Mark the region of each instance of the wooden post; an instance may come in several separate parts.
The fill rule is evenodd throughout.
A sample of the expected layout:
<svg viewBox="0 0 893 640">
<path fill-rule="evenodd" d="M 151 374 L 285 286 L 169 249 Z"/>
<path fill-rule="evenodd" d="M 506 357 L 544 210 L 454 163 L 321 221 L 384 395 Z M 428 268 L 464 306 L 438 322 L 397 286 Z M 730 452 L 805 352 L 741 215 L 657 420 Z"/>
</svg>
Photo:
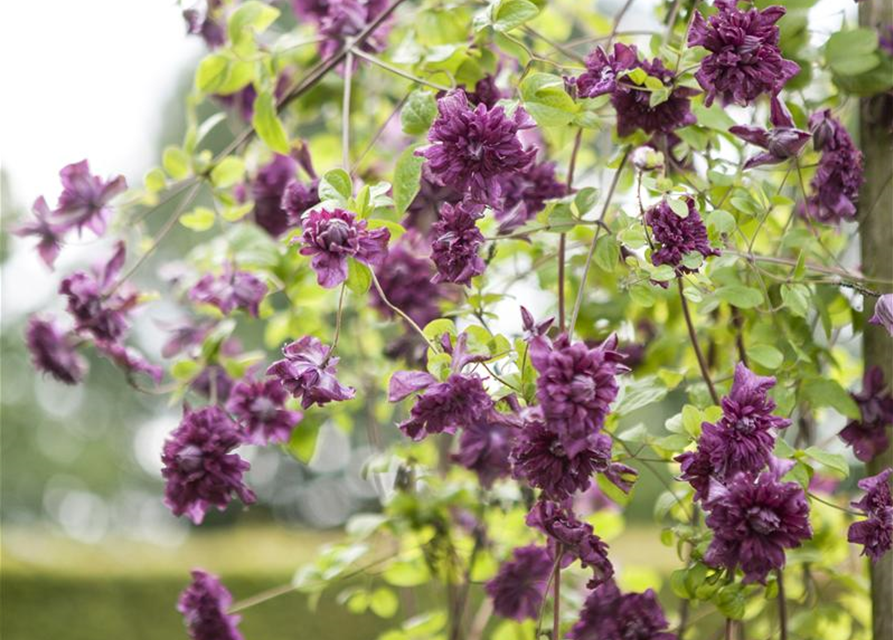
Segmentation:
<svg viewBox="0 0 893 640">
<path fill-rule="evenodd" d="M 862 99 L 860 105 L 860 146 L 864 155 L 865 183 L 860 194 L 859 213 L 861 232 L 862 269 L 865 275 L 889 281 L 893 280 L 893 186 L 890 179 L 893 174 L 893 135 L 891 131 L 893 97 L 885 94 Z M 871 585 L 873 632 L 873 640 L 888 640 L 893 638 L 893 553 L 888 553 L 871 570 Z M 866 368 L 876 365 L 882 367 L 888 384 L 893 383 L 893 338 L 880 326 L 866 325 L 863 338 L 864 364 Z M 893 3 L 889 0 L 865 0 L 859 4 L 859 22 L 862 27 L 874 29 L 881 25 L 893 24 Z M 893 465 L 893 446 L 867 465 L 867 475 L 873 475 Z M 865 319 L 869 318 L 873 311 L 874 299 L 865 297 Z M 884 292 L 890 291 L 889 285 L 879 285 Z"/>
</svg>

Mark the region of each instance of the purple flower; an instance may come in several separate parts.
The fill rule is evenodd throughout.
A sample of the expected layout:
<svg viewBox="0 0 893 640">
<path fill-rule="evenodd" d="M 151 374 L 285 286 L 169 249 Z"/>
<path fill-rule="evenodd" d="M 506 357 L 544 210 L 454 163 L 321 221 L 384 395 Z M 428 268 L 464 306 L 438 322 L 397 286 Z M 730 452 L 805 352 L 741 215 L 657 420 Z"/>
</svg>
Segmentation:
<svg viewBox="0 0 893 640">
<path fill-rule="evenodd" d="M 112 199 L 126 190 L 127 186 L 124 177 L 120 175 L 105 182 L 99 177 L 90 174 L 88 160 L 83 161 L 65 166 L 60 172 L 63 189 L 56 208 L 51 215 L 51 223 L 60 230 L 66 230 L 77 227 L 79 233 L 85 225 L 98 235 L 102 235 L 106 227 L 107 219 L 111 212 L 109 204 Z"/>
<path fill-rule="evenodd" d="M 483 206 L 474 204 L 466 200 L 454 206 L 444 202 L 440 210 L 441 219 L 433 225 L 431 230 L 432 244 L 431 258 L 438 269 L 432 281 L 436 283 L 451 282 L 469 286 L 471 278 L 483 273 L 487 266 L 477 252 L 484 241 L 484 237 L 476 225 L 476 220 L 483 216 Z"/>
<path fill-rule="evenodd" d="M 779 29 L 776 24 L 786 12 L 781 6 L 771 6 L 761 11 L 755 8 L 742 11 L 737 8 L 737 0 L 717 0 L 714 5 L 720 10 L 706 21 L 698 11 L 694 16 L 689 33 L 688 46 L 701 45 L 710 52 L 703 60 L 695 77 L 706 92 L 705 105 L 710 107 L 715 97 L 719 96 L 723 106 L 734 103 L 746 107 L 763 94 L 777 94 L 791 78 L 799 72 L 799 65 L 782 57 L 779 45 Z"/>
<path fill-rule="evenodd" d="M 873 316 L 868 321 L 869 324 L 878 325 L 884 327 L 891 336 L 893 336 L 893 294 L 885 294 L 880 296 L 875 304 Z"/>
<path fill-rule="evenodd" d="M 773 472 L 765 472 L 757 476 L 740 472 L 724 486 L 715 480 L 711 481 L 710 494 L 704 505 L 710 511 L 705 523 L 713 530 L 714 536 L 703 560 L 711 566 L 722 566 L 732 570 L 740 565 L 745 574 L 744 583 L 758 581 L 764 583 L 770 570 L 783 568 L 785 564 L 785 549 L 799 547 L 802 541 L 813 537 L 809 520 L 809 507 L 802 489 L 797 483 L 782 483 Z"/>
<path fill-rule="evenodd" d="M 161 352 L 162 357 L 167 358 L 172 358 L 202 343 L 213 327 L 212 323 L 208 322 L 196 324 L 189 320 L 176 324 L 158 324 L 169 332 L 170 337 L 162 347 Z"/>
<path fill-rule="evenodd" d="M 685 201 L 689 213 L 684 219 L 673 211 L 665 199 L 648 210 L 645 215 L 645 223 L 651 227 L 653 241 L 659 246 L 651 255 L 652 263 L 656 266 L 667 264 L 674 267 L 677 274 L 691 273 L 695 271 L 681 263 L 688 253 L 698 252 L 705 258 L 720 255 L 720 251 L 711 247 L 705 226 L 697 210 L 693 199 L 686 196 Z"/>
<path fill-rule="evenodd" d="M 563 197 L 567 192 L 567 186 L 555 178 L 555 164 L 550 162 L 542 162 L 531 165 L 522 171 L 511 174 L 503 181 L 503 200 L 495 212 L 496 218 L 500 223 L 499 232 L 506 233 L 523 225 L 543 210 L 546 200 Z"/>
<path fill-rule="evenodd" d="M 497 478 L 508 476 L 511 472 L 510 454 L 517 429 L 519 425 L 516 417 L 491 410 L 484 418 L 466 425 L 459 440 L 459 451 L 451 458 L 456 462 L 476 473 L 482 486 L 489 488 Z"/>
<path fill-rule="evenodd" d="M 783 101 L 775 94 L 771 99 L 771 111 L 770 118 L 773 128 L 769 130 L 751 126 L 741 125 L 730 127 L 729 131 L 749 143 L 762 148 L 766 151 L 748 159 L 744 166 L 745 169 L 768 164 L 776 164 L 797 156 L 811 137 L 810 133 L 795 128 L 791 115 Z"/>
<path fill-rule="evenodd" d="M 293 9 L 299 18 L 317 23 L 319 33 L 324 39 L 319 46 L 320 56 L 327 58 L 337 53 L 347 39 L 358 35 L 388 7 L 387 0 L 292 0 Z M 371 53 L 382 51 L 385 47 L 389 28 L 383 24 L 363 43 L 362 49 Z"/>
<path fill-rule="evenodd" d="M 99 352 L 125 371 L 129 379 L 136 373 L 145 374 L 157 384 L 161 382 L 163 375 L 162 368 L 147 361 L 143 355 L 136 350 L 119 343 L 100 340 L 96 340 L 95 344 Z"/>
<path fill-rule="evenodd" d="M 306 409 L 315 404 L 321 406 L 329 402 L 349 400 L 355 396 L 355 389 L 343 385 L 336 379 L 338 358 L 331 355 L 331 347 L 324 346 L 316 337 L 306 336 L 299 340 L 286 345 L 282 351 L 285 358 L 274 363 L 267 369 L 266 374 L 277 377 L 284 388 L 296 398 L 301 398 L 302 407 Z"/>
<path fill-rule="evenodd" d="M 534 545 L 513 549 L 513 559 L 502 564 L 496 576 L 485 585 L 486 593 L 493 599 L 493 609 L 499 616 L 520 621 L 527 619 L 536 619 L 543 602 L 549 578 L 553 570 L 554 561 L 546 548 Z"/>
<path fill-rule="evenodd" d="M 589 445 L 573 457 L 567 456 L 558 434 L 549 428 L 538 416 L 534 415 L 525 422 L 512 451 L 512 460 L 516 477 L 526 479 L 531 486 L 542 490 L 545 497 L 551 500 L 563 500 L 578 491 L 584 491 L 589 488 L 593 476 L 597 473 L 603 473 L 623 491 L 628 492 L 632 485 L 625 479 L 636 473 L 634 469 L 611 461 L 611 438 L 604 434 L 594 434 L 588 438 Z"/>
<path fill-rule="evenodd" d="M 436 269 L 428 256 L 429 250 L 427 242 L 421 234 L 413 229 L 409 229 L 390 249 L 388 254 L 375 271 L 380 285 L 388 300 L 395 306 L 400 309 L 421 327 L 440 317 L 440 303 L 445 297 L 445 286 L 431 281 Z M 390 318 L 394 317 L 394 312 L 383 300 L 374 288 L 371 293 L 371 304 L 384 316 Z"/>
<path fill-rule="evenodd" d="M 660 59 L 639 61 L 636 46 L 617 43 L 614 47 L 613 56 L 597 49 L 586 60 L 587 71 L 576 80 L 578 95 L 587 99 L 609 93 L 617 116 L 617 131 L 619 136 L 626 137 L 640 129 L 648 134 L 671 134 L 675 129 L 694 124 L 697 120 L 690 110 L 690 97 L 696 94 L 695 90 L 685 87 L 673 87 L 675 74 L 665 67 Z M 650 105 L 651 93 L 636 85 L 626 74 L 633 69 L 640 69 L 648 75 L 662 82 L 667 89 L 672 89 L 666 100 L 654 106 Z"/>
<path fill-rule="evenodd" d="M 186 409 L 180 425 L 172 433 L 164 445 L 162 456 L 163 465 L 162 475 L 166 480 L 165 503 L 176 516 L 185 515 L 195 524 L 200 524 L 211 506 L 223 511 L 233 497 L 238 496 L 246 505 L 255 502 L 255 494 L 244 484 L 243 475 L 251 466 L 238 455 L 230 452 L 242 443 L 237 427 L 223 410 L 215 406 L 208 406 L 197 410 Z"/>
<path fill-rule="evenodd" d="M 26 343 L 31 355 L 33 365 L 38 370 L 49 374 L 58 381 L 71 385 L 81 382 L 87 371 L 87 361 L 77 353 L 74 336 L 64 332 L 51 320 L 42 320 L 34 315 L 29 320 L 26 332 Z"/>
<path fill-rule="evenodd" d="M 25 223 L 14 230 L 15 235 L 22 237 L 34 235 L 38 238 L 37 250 L 40 257 L 51 270 L 60 251 L 64 230 L 51 222 L 52 213 L 42 195 L 34 203 L 32 209 L 35 219 Z"/>
<path fill-rule="evenodd" d="M 200 36 L 205 42 L 209 49 L 213 49 L 224 45 L 227 39 L 226 26 L 226 19 L 223 13 L 222 0 L 207 0 L 203 11 L 197 8 L 191 8 L 183 11 L 183 17 L 187 24 L 187 33 Z"/>
<path fill-rule="evenodd" d="M 555 502 L 539 500 L 528 514 L 526 520 L 527 525 L 533 527 L 548 536 L 550 550 L 554 552 L 560 545 L 562 567 L 569 566 L 574 560 L 579 560 L 583 568 L 592 568 L 593 576 L 587 584 L 588 588 L 592 589 L 612 578 L 614 571 L 613 566 L 607 556 L 608 547 L 593 531 L 593 527 L 589 524 L 578 520 L 570 509 Z"/>
<path fill-rule="evenodd" d="M 676 635 L 666 631 L 669 624 L 654 591 L 649 589 L 642 593 L 621 593 L 615 582 L 611 580 L 601 585 L 589 594 L 580 613 L 580 620 L 576 623 L 567 637 L 571 640 L 676 640 Z"/>
<path fill-rule="evenodd" d="M 251 444 L 264 445 L 288 441 L 293 429 L 303 417 L 302 412 L 286 410 L 284 404 L 288 397 L 288 393 L 279 381 L 274 379 L 265 380 L 246 380 L 238 382 L 229 395 L 226 408 L 236 419 L 242 429 L 244 441 Z"/>
<path fill-rule="evenodd" d="M 511 174 L 525 170 L 535 159 L 536 148 L 523 149 L 517 132 L 533 127 L 534 123 L 523 108 L 517 108 L 510 118 L 501 105 L 490 109 L 482 103 L 472 109 L 463 90 L 455 90 L 438 100 L 438 115 L 427 136 L 432 145 L 418 154 L 425 157 L 432 175 L 438 183 L 466 193 L 475 203 L 496 204 L 502 196 L 502 181 Z"/>
<path fill-rule="evenodd" d="M 217 577 L 202 570 L 192 570 L 193 581 L 181 594 L 176 608 L 184 617 L 190 637 L 194 640 L 244 640 L 237 627 L 241 619 L 238 615 L 229 614 L 228 610 L 232 604 L 232 596 Z"/>
<path fill-rule="evenodd" d="M 234 385 L 234 380 L 229 376 L 224 368 L 218 364 L 208 364 L 192 381 L 190 385 L 190 389 L 206 398 L 212 399 L 216 400 L 215 404 L 222 405 L 227 401 Z"/>
<path fill-rule="evenodd" d="M 573 458 L 591 445 L 590 436 L 600 430 L 609 411 L 609 405 L 616 398 L 618 391 L 616 375 L 627 370 L 621 363 L 623 356 L 615 350 L 617 343 L 616 335 L 612 335 L 599 346 L 592 348 L 581 342 L 572 343 L 566 334 L 561 334 L 551 343 L 544 335 L 530 341 L 530 359 L 539 374 L 537 382 L 537 394 L 546 424 L 558 434 L 566 455 Z"/>
<path fill-rule="evenodd" d="M 855 456 L 864 462 L 869 462 L 889 447 L 887 429 L 893 422 L 893 394 L 887 388 L 882 368 L 874 365 L 864 373 L 862 392 L 851 394 L 860 409 L 861 419 L 849 422 L 839 434 L 846 443 L 852 446 Z"/>
<path fill-rule="evenodd" d="M 99 340 L 115 342 L 122 338 L 128 327 L 127 314 L 137 303 L 138 297 L 135 292 L 125 290 L 125 286 L 116 288 L 115 279 L 123 266 L 125 259 L 125 247 L 123 242 L 118 242 L 114 253 L 108 263 L 100 267 L 94 267 L 92 275 L 79 270 L 61 281 L 59 292 L 68 298 L 67 310 L 75 320 L 75 329 L 79 332 L 88 332 Z"/>
<path fill-rule="evenodd" d="M 863 171 L 862 154 L 854 144 L 845 127 L 831 115 L 830 108 L 810 115 L 809 123 L 815 149 L 822 152 L 816 172 L 810 184 L 814 194 L 806 201 L 806 214 L 820 222 L 837 224 L 844 219 L 851 220 L 855 218 L 859 189 L 863 182 Z"/>
<path fill-rule="evenodd" d="M 484 419 L 492 409 L 493 403 L 486 391 L 480 377 L 475 374 L 452 373 L 445 382 L 438 382 L 436 378 L 425 372 L 409 371 L 398 371 L 392 377 L 389 384 L 388 401 L 399 402 L 415 392 L 420 391 L 411 410 L 411 417 L 398 426 L 412 440 L 420 440 L 429 435 L 443 432 L 454 433 L 457 428 L 466 427 Z"/>
<path fill-rule="evenodd" d="M 857 486 L 867 493 L 863 498 L 852 503 L 853 507 L 863 512 L 868 518 L 851 524 L 848 533 L 848 542 L 864 545 L 863 555 L 868 555 L 874 563 L 893 547 L 893 503 L 889 482 L 893 469 L 887 468 L 878 474 L 859 481 Z"/>
<path fill-rule="evenodd" d="M 300 216 L 292 218 L 284 203 L 284 197 L 288 185 L 295 180 L 298 163 L 290 156 L 279 154 L 275 154 L 272 160 L 259 169 L 250 186 L 251 195 L 254 201 L 253 217 L 255 222 L 271 236 L 277 238 L 300 221 Z"/>
<path fill-rule="evenodd" d="M 308 183 L 301 182 L 297 180 L 293 180 L 288 183 L 282 196 L 280 206 L 286 212 L 290 226 L 295 226 L 299 225 L 303 215 L 308 211 L 320 203 L 318 192 L 318 180 L 314 178 Z"/>
<path fill-rule="evenodd" d="M 190 299 L 197 303 L 209 304 L 217 308 L 225 315 L 230 315 L 236 308 L 244 310 L 253 316 L 257 317 L 259 310 L 259 305 L 267 293 L 268 289 L 267 285 L 254 275 L 248 272 L 236 270 L 232 264 L 228 264 L 219 276 L 208 274 L 204 275 L 192 288 L 189 292 Z"/>
<path fill-rule="evenodd" d="M 423 164 L 421 172 L 419 191 L 408 208 L 406 215 L 402 223 L 404 227 L 416 229 L 423 233 L 428 231 L 433 223 L 439 219 L 439 210 L 444 203 L 455 205 L 463 201 L 463 194 L 451 187 L 439 185 L 428 164 Z"/>
<path fill-rule="evenodd" d="M 299 252 L 303 255 L 313 256 L 310 264 L 317 273 L 318 284 L 327 288 L 333 288 L 347 279 L 348 271 L 348 258 L 353 258 L 372 267 L 378 267 L 387 255 L 387 247 L 390 236 L 389 230 L 385 228 L 367 229 L 367 220 L 357 218 L 353 213 L 337 208 L 331 211 L 324 209 L 311 210 L 304 218 L 303 246 Z"/>
<path fill-rule="evenodd" d="M 466 91 L 466 95 L 470 103 L 474 105 L 483 104 L 489 109 L 494 108 L 497 102 L 502 99 L 508 97 L 496 84 L 496 80 L 493 75 L 487 74 L 475 83 L 474 91 Z"/>
</svg>

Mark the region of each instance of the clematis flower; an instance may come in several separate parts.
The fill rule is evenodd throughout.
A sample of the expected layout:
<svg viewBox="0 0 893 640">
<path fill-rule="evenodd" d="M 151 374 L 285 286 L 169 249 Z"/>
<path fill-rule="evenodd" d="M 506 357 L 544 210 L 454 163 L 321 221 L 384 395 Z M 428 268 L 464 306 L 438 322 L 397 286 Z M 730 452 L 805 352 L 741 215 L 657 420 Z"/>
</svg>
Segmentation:
<svg viewBox="0 0 893 640">
<path fill-rule="evenodd" d="M 876 475 L 860 480 L 857 484 L 866 494 L 858 501 L 853 501 L 852 506 L 866 515 L 866 519 L 853 523 L 848 530 L 848 542 L 864 545 L 863 554 L 869 556 L 876 564 L 893 546 L 893 503 L 889 482 L 893 469 L 888 468 Z"/>
<path fill-rule="evenodd" d="M 766 151 L 748 159 L 744 165 L 744 169 L 770 164 L 776 164 L 797 156 L 811 137 L 810 133 L 795 128 L 792 117 L 784 103 L 776 94 L 771 100 L 771 113 L 770 118 L 773 128 L 767 131 L 761 128 L 743 125 L 737 125 L 729 128 L 730 132 L 749 143 L 762 148 Z"/>
<path fill-rule="evenodd" d="M 267 370 L 266 375 L 277 377 L 283 387 L 296 398 L 301 398 L 302 407 L 306 409 L 315 404 L 321 406 L 330 402 L 349 400 L 355 396 L 355 389 L 343 385 L 336 379 L 338 358 L 331 355 L 331 347 L 324 346 L 316 337 L 306 336 L 299 340 L 286 345 L 282 351 L 285 358 L 273 363 Z"/>
<path fill-rule="evenodd" d="M 122 338 L 128 327 L 127 314 L 137 304 L 138 296 L 136 292 L 126 286 L 116 287 L 115 280 L 125 261 L 125 247 L 123 242 L 118 242 L 111 258 L 105 265 L 94 267 L 91 274 L 79 270 L 61 281 L 59 292 L 68 298 L 67 310 L 74 319 L 76 332 L 89 333 L 99 340 L 110 342 L 116 342 Z"/>
<path fill-rule="evenodd" d="M 526 480 L 532 487 L 539 488 L 548 499 L 560 501 L 579 491 L 587 491 L 596 472 L 601 473 L 625 492 L 632 488 L 628 478 L 636 476 L 636 471 L 628 466 L 611 462 L 611 438 L 604 434 L 594 434 L 588 438 L 589 445 L 573 457 L 567 456 L 558 434 L 549 428 L 540 418 L 537 411 L 533 411 L 518 434 L 512 453 L 512 459 L 515 476 Z"/>
<path fill-rule="evenodd" d="M 485 590 L 493 601 L 493 609 L 499 616 L 520 621 L 537 618 L 544 599 L 548 581 L 553 568 L 554 562 L 550 553 L 546 548 L 534 545 L 516 548 L 513 552 L 513 559 L 502 564 L 496 576 L 485 585 Z"/>
<path fill-rule="evenodd" d="M 746 106 L 752 103 L 762 94 L 776 95 L 800 69 L 796 63 L 783 58 L 779 46 L 779 29 L 776 23 L 787 13 L 782 6 L 770 6 L 762 10 L 753 7 L 744 12 L 737 8 L 738 0 L 717 0 L 714 4 L 720 11 L 706 20 L 699 12 L 695 12 L 688 37 L 688 46 L 702 46 L 710 52 L 702 61 L 695 77 L 706 92 L 705 105 L 709 107 L 718 96 L 723 105 L 735 104 Z"/>
<path fill-rule="evenodd" d="M 190 390 L 195 392 L 204 397 L 209 399 L 216 400 L 215 404 L 223 405 L 228 399 L 235 382 L 221 365 L 217 364 L 209 364 L 193 379 L 190 385 Z"/>
<path fill-rule="evenodd" d="M 235 309 L 241 309 L 257 318 L 260 303 L 267 294 L 268 288 L 266 284 L 250 272 L 236 270 L 232 264 L 227 264 L 223 271 L 220 275 L 206 274 L 190 289 L 189 296 L 192 301 L 214 306 L 225 315 L 230 315 Z"/>
<path fill-rule="evenodd" d="M 535 160 L 536 148 L 523 149 L 517 132 L 536 126 L 524 109 L 519 107 L 510 117 L 500 105 L 490 109 L 482 103 L 472 109 L 463 90 L 455 90 L 438 100 L 438 114 L 427 136 L 432 145 L 417 153 L 425 158 L 432 177 L 440 184 L 464 193 L 475 203 L 496 205 L 502 196 L 504 180 L 511 174 L 525 170 Z"/>
<path fill-rule="evenodd" d="M 511 472 L 510 452 L 519 424 L 516 416 L 492 410 L 485 417 L 465 426 L 459 439 L 459 451 L 451 457 L 455 462 L 476 473 L 482 486 L 489 488 L 497 478 L 509 476 Z"/>
<path fill-rule="evenodd" d="M 471 278 L 483 273 L 486 265 L 478 252 L 485 239 L 476 225 L 476 221 L 483 216 L 483 206 L 464 201 L 454 206 L 444 202 L 440 210 L 441 219 L 432 226 L 432 245 L 431 258 L 438 269 L 432 281 L 433 283 L 448 282 L 469 285 Z"/>
<path fill-rule="evenodd" d="M 285 409 L 284 405 L 289 394 L 277 379 L 257 380 L 248 380 L 239 381 L 233 388 L 226 403 L 226 408 L 236 419 L 242 429 L 244 441 L 251 444 L 260 445 L 287 442 L 294 428 L 303 418 L 303 413 Z"/>
<path fill-rule="evenodd" d="M 868 321 L 869 324 L 878 325 L 884 327 L 891 336 L 893 336 L 893 294 L 886 294 L 879 297 L 875 304 L 873 316 Z"/>
<path fill-rule="evenodd" d="M 91 174 L 87 159 L 83 161 L 65 166 L 60 172 L 63 189 L 56 208 L 51 215 L 50 222 L 60 230 L 68 230 L 76 227 L 80 233 L 85 225 L 97 235 L 102 235 L 106 228 L 107 220 L 111 212 L 110 200 L 127 190 L 126 179 L 120 175 L 107 181 Z"/>
<path fill-rule="evenodd" d="M 227 39 L 226 24 L 226 18 L 223 14 L 223 4 L 221 0 L 206 0 L 203 7 L 197 6 L 184 10 L 182 15 L 187 25 L 187 34 L 197 35 L 202 38 L 209 49 L 215 49 L 225 44 Z"/>
<path fill-rule="evenodd" d="M 300 221 L 300 215 L 293 217 L 286 207 L 284 199 L 288 185 L 295 181 L 298 164 L 292 157 L 280 154 L 275 154 L 272 160 L 261 167 L 249 185 L 250 192 L 254 201 L 253 218 L 256 224 L 267 232 L 271 237 L 276 238 L 281 236 L 289 229 L 297 225 Z"/>
<path fill-rule="evenodd" d="M 705 226 L 697 210 L 693 199 L 686 196 L 685 201 L 688 211 L 687 216 L 683 218 L 676 214 L 665 199 L 645 212 L 645 223 L 651 227 L 652 237 L 658 248 L 651 254 L 651 261 L 656 266 L 667 264 L 674 267 L 678 274 L 691 273 L 695 271 L 681 263 L 686 254 L 694 252 L 700 253 L 704 258 L 720 255 L 720 251 L 711 247 Z"/>
<path fill-rule="evenodd" d="M 53 320 L 44 320 L 32 315 L 29 319 L 26 331 L 26 344 L 31 356 L 34 367 L 38 370 L 50 375 L 57 380 L 66 384 L 73 385 L 81 382 L 88 369 L 87 361 L 78 353 L 75 345 L 76 339 L 72 335 L 61 330 Z"/>
<path fill-rule="evenodd" d="M 757 476 L 738 472 L 725 486 L 713 479 L 705 505 L 709 512 L 705 522 L 715 535 L 704 557 L 706 563 L 715 567 L 723 566 L 733 571 L 739 565 L 744 572 L 744 583 L 759 582 L 764 583 L 769 571 L 783 568 L 785 564 L 785 550 L 799 547 L 803 541 L 812 537 L 812 530 L 809 521 L 809 506 L 802 488 L 796 483 L 782 483 L 772 472 L 765 472 Z"/>
<path fill-rule="evenodd" d="M 526 524 L 545 534 L 549 539 L 549 548 L 554 557 L 555 549 L 561 548 L 561 567 L 567 567 L 578 559 L 583 568 L 591 568 L 594 574 L 586 586 L 592 590 L 614 576 L 613 566 L 607 556 L 608 546 L 594 533 L 592 525 L 578 520 L 570 509 L 555 502 L 539 500 L 528 514 L 526 520 Z"/>
<path fill-rule="evenodd" d="M 297 180 L 293 180 L 288 183 L 282 195 L 280 206 L 286 213 L 288 217 L 289 226 L 298 226 L 304 214 L 311 209 L 320 203 L 318 192 L 318 179 L 314 178 L 309 182 L 305 183 Z"/>
<path fill-rule="evenodd" d="M 387 255 L 387 249 L 390 233 L 387 228 L 368 229 L 366 220 L 357 218 L 353 213 L 337 208 L 333 210 L 316 209 L 309 212 L 304 218 L 301 254 L 312 256 L 311 265 L 317 273 L 317 280 L 320 285 L 327 288 L 333 288 L 346 280 L 348 273 L 348 259 L 352 258 L 371 267 L 378 267 Z"/>
<path fill-rule="evenodd" d="M 232 604 L 232 596 L 217 577 L 202 570 L 192 570 L 192 582 L 181 594 L 176 609 L 183 615 L 190 637 L 194 640 L 244 640 L 238 628 L 241 617 L 227 612 Z"/>
<path fill-rule="evenodd" d="M 589 594 L 580 613 L 580 619 L 574 626 L 567 637 L 571 640 L 676 640 L 677 636 L 667 631 L 669 623 L 654 591 L 649 589 L 642 593 L 622 593 L 613 580 L 601 585 Z"/>
<path fill-rule="evenodd" d="M 673 87 L 674 73 L 665 67 L 660 59 L 639 61 L 637 46 L 616 43 L 610 56 L 599 48 L 592 52 L 586 60 L 587 71 L 575 80 L 579 97 L 590 98 L 609 93 L 617 116 L 617 134 L 625 138 L 640 129 L 648 134 L 672 134 L 675 130 L 695 123 L 696 119 L 690 110 L 690 98 L 698 92 L 682 86 Z M 651 92 L 637 85 L 627 76 L 633 69 L 640 69 L 663 84 L 670 92 L 666 100 L 653 106 L 651 104 Z"/>
<path fill-rule="evenodd" d="M 185 515 L 195 524 L 200 524 L 211 506 L 223 511 L 233 497 L 238 496 L 246 505 L 255 502 L 255 495 L 244 483 L 243 474 L 250 468 L 250 464 L 231 451 L 242 443 L 236 426 L 223 410 L 215 406 L 208 406 L 197 410 L 186 409 L 179 427 L 173 431 L 164 445 L 162 457 L 163 464 L 162 475 L 166 479 L 165 502 L 175 516 Z"/>
<path fill-rule="evenodd" d="M 566 334 L 561 334 L 552 343 L 543 335 L 530 341 L 530 359 L 539 374 L 537 381 L 537 394 L 543 413 L 543 417 L 550 429 L 557 433 L 566 455 L 573 458 L 592 445 L 590 437 L 600 430 L 619 389 L 616 379 L 617 375 L 627 370 L 621 363 L 623 356 L 616 350 L 617 338 L 613 334 L 597 347 L 591 348 L 581 342 L 572 343 Z"/>
<path fill-rule="evenodd" d="M 874 366 L 866 371 L 863 378 L 863 387 L 861 392 L 851 394 L 860 409 L 861 416 L 859 420 L 853 420 L 846 425 L 839 435 L 843 441 L 852 446 L 855 456 L 864 462 L 869 462 L 889 447 L 887 429 L 893 422 L 893 394 L 887 387 L 882 368 Z"/>
<path fill-rule="evenodd" d="M 551 162 L 539 162 L 531 165 L 525 170 L 509 175 L 502 183 L 503 200 L 495 211 L 495 217 L 500 224 L 498 233 L 507 233 L 525 224 L 543 210 L 547 200 L 563 197 L 567 192 L 567 186 L 555 177 L 555 164 Z"/>
<path fill-rule="evenodd" d="M 411 417 L 398 426 L 412 440 L 422 440 L 425 436 L 443 432 L 454 433 L 457 428 L 464 427 L 483 420 L 492 409 L 493 403 L 486 391 L 481 378 L 475 374 L 452 373 L 445 382 L 438 382 L 436 378 L 425 372 L 413 371 L 398 371 L 392 377 L 389 384 L 388 401 L 398 402 L 421 390 L 411 410 Z"/>
<path fill-rule="evenodd" d="M 319 46 L 320 56 L 327 58 L 337 53 L 347 40 L 358 35 L 373 21 L 386 10 L 388 4 L 387 0 L 292 0 L 293 8 L 298 18 L 316 23 L 319 34 L 323 39 Z M 387 25 L 382 25 L 362 44 L 362 49 L 370 53 L 376 53 L 384 50 L 389 29 Z"/>
<path fill-rule="evenodd" d="M 832 116 L 830 108 L 811 114 L 809 122 L 815 148 L 822 153 L 817 170 L 810 184 L 813 192 L 805 204 L 805 213 L 814 219 L 824 223 L 837 224 L 842 220 L 850 220 L 855 219 L 859 190 L 864 180 L 862 152 L 858 149 L 844 126 Z"/>
<path fill-rule="evenodd" d="M 51 219 L 53 215 L 42 195 L 34 203 L 32 210 L 35 219 L 19 226 L 12 232 L 21 237 L 34 236 L 38 238 L 37 250 L 40 257 L 51 270 L 60 251 L 64 233 L 64 229 L 52 223 Z"/>
</svg>

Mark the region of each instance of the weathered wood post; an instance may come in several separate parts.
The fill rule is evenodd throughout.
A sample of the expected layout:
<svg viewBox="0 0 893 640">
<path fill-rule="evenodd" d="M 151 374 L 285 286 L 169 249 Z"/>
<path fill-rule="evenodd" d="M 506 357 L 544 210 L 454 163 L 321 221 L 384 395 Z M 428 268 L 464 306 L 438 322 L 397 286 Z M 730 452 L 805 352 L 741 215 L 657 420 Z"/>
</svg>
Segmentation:
<svg viewBox="0 0 893 640">
<path fill-rule="evenodd" d="M 861 226 L 862 268 L 865 275 L 889 281 L 893 280 L 893 185 L 890 180 L 893 173 L 893 134 L 890 129 L 893 116 L 893 97 L 885 94 L 861 99 L 860 110 L 860 145 L 864 155 L 865 171 L 865 182 L 860 196 L 859 211 Z M 893 553 L 887 553 L 871 570 L 873 625 L 873 640 L 893 640 Z M 880 366 L 889 385 L 893 379 L 893 340 L 883 327 L 866 325 L 863 340 L 865 367 Z M 859 6 L 859 22 L 861 26 L 873 29 L 880 25 L 893 24 L 893 2 L 889 0 L 864 0 Z M 867 474 L 872 475 L 893 464 L 893 446 L 867 465 Z M 875 300 L 866 297 L 866 318 L 870 317 Z M 889 285 L 885 285 L 883 291 L 889 291 Z"/>
</svg>

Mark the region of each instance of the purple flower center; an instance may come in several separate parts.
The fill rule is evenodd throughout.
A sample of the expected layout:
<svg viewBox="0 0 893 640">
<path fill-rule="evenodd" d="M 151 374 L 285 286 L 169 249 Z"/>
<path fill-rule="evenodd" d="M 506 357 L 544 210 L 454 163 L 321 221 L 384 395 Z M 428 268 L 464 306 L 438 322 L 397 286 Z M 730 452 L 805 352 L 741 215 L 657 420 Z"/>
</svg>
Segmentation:
<svg viewBox="0 0 893 640">
<path fill-rule="evenodd" d="M 185 446 L 176 456 L 182 470 L 188 472 L 198 471 L 202 466 L 202 459 L 203 455 L 201 450 L 198 446 L 190 444 Z"/>
<path fill-rule="evenodd" d="M 275 402 L 267 396 L 259 396 L 252 401 L 250 407 L 251 413 L 259 420 L 263 422 L 268 422 L 273 420 L 276 416 L 278 408 Z"/>
<path fill-rule="evenodd" d="M 746 416 L 738 419 L 734 424 L 735 431 L 745 434 L 751 434 L 757 429 L 757 420 L 750 416 Z"/>
<path fill-rule="evenodd" d="M 596 398 L 596 385 L 594 380 L 589 376 L 579 374 L 574 376 L 570 386 L 571 390 L 571 395 L 574 400 L 578 402 L 589 402 Z"/>
<path fill-rule="evenodd" d="M 770 534 L 778 530 L 781 523 L 779 516 L 773 511 L 763 507 L 752 507 L 748 509 L 746 517 L 749 526 L 754 532 L 765 535 Z"/>
<path fill-rule="evenodd" d="M 319 236 L 322 245 L 329 251 L 336 251 L 339 249 L 345 248 L 350 236 L 350 228 L 346 221 L 335 218 L 330 220 L 325 230 Z"/>
</svg>

